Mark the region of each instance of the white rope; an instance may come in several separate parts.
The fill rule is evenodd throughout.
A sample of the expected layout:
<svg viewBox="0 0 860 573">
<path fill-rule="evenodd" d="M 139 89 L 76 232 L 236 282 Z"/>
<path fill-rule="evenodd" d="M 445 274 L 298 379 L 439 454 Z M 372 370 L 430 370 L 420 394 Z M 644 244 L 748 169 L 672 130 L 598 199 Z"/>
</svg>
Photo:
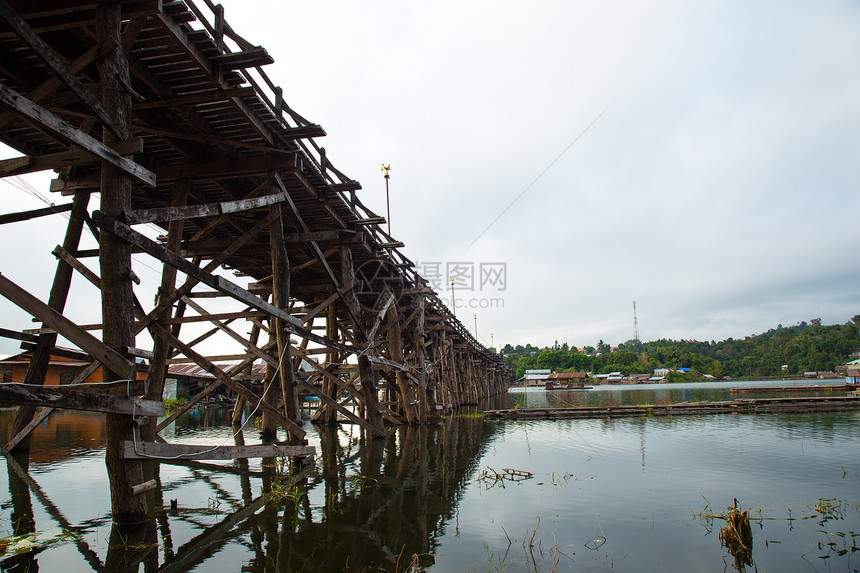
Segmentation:
<svg viewBox="0 0 860 573">
<path fill-rule="evenodd" d="M 245 420 L 241 426 L 220 444 L 211 448 L 197 452 L 191 453 L 178 454 L 175 456 L 160 456 L 142 453 L 138 448 L 137 431 L 133 432 L 134 450 L 136 455 L 151 459 L 160 459 L 169 460 L 178 459 L 186 457 L 194 457 L 211 452 L 225 445 L 238 434 L 243 431 L 249 420 L 251 420 L 260 407 L 279 372 L 281 362 L 279 359 L 279 365 L 264 389 L 259 401 L 251 413 Z M 136 410 L 136 403 L 134 407 Z M 127 389 L 130 398 L 130 394 Z"/>
</svg>

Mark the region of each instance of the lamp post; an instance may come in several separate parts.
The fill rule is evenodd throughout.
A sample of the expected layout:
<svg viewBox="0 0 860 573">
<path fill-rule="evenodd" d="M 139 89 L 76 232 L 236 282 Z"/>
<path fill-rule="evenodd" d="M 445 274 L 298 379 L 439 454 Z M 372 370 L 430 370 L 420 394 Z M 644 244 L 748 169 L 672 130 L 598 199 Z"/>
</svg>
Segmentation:
<svg viewBox="0 0 860 573">
<path fill-rule="evenodd" d="M 477 321 L 477 314 L 475 313 L 473 314 L 474 324 L 475 340 L 478 341 Z"/>
<path fill-rule="evenodd" d="M 451 307 L 453 316 L 456 317 L 456 304 L 454 292 L 454 278 L 452 277 L 451 276 L 450 281 L 451 289 L 452 305 Z"/>
<path fill-rule="evenodd" d="M 391 238 L 391 222 L 390 211 L 389 188 L 389 177 L 390 165 L 381 164 L 381 170 L 383 171 L 384 175 L 386 191 L 387 224 L 388 228 L 388 234 Z"/>
</svg>

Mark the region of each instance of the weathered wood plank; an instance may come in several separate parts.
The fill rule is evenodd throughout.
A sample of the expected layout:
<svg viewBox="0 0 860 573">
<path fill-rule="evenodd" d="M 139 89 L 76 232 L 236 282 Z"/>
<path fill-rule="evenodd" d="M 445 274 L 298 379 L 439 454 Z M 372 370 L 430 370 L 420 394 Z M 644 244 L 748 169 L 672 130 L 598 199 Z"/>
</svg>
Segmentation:
<svg viewBox="0 0 860 573">
<path fill-rule="evenodd" d="M 37 342 L 38 338 L 36 335 L 28 334 L 30 333 L 19 332 L 3 328 L 0 328 L 0 337 L 8 338 L 16 340 L 24 341 L 33 343 Z"/>
<path fill-rule="evenodd" d="M 29 436 L 32 431 L 54 411 L 54 407 L 47 407 L 40 410 L 24 428 L 23 428 L 8 441 L 4 448 L 6 452 L 12 451 L 21 441 Z"/>
<path fill-rule="evenodd" d="M 211 58 L 221 66 L 222 71 L 229 71 L 271 64 L 274 63 L 274 58 L 262 47 L 258 46 L 241 52 L 236 52 L 220 54 Z"/>
<path fill-rule="evenodd" d="M 77 271 L 93 285 L 100 289 L 101 287 L 101 280 L 97 275 L 61 246 L 57 245 L 51 253 L 65 262 L 71 267 Z"/>
<path fill-rule="evenodd" d="M 141 442 L 125 441 L 124 446 L 124 455 L 126 459 L 175 458 L 189 460 L 227 460 L 253 458 L 312 456 L 316 449 L 312 446 L 304 446 L 268 444 L 237 446 L 233 445 L 212 446 L 202 445 L 178 444 L 170 444 L 155 442 Z"/>
<path fill-rule="evenodd" d="M 76 148 L 68 151 L 44 155 L 18 157 L 0 161 L 0 177 L 25 174 L 48 170 L 58 170 L 63 168 L 94 163 L 101 160 L 92 153 L 85 149 Z M 134 138 L 133 139 L 117 143 L 113 148 L 118 153 L 122 155 L 130 155 L 143 152 L 143 138 Z"/>
<path fill-rule="evenodd" d="M 0 103 L 27 120 L 44 129 L 60 139 L 66 142 L 75 144 L 113 165 L 145 184 L 152 187 L 156 187 L 156 178 L 154 173 L 131 160 L 124 157 L 118 152 L 94 138 L 84 133 L 47 110 L 0 83 Z"/>
<path fill-rule="evenodd" d="M 19 405 L 23 404 L 46 407 L 145 416 L 160 416 L 165 414 L 165 408 L 163 403 L 139 398 L 124 398 L 104 394 L 69 390 L 64 386 L 56 387 L 28 386 L 20 384 L 0 384 L 0 403 L 7 405 Z"/>
<path fill-rule="evenodd" d="M 23 221 L 54 214 L 66 212 L 71 210 L 73 205 L 72 203 L 61 205 L 53 205 L 49 207 L 27 211 L 0 215 L 0 225 L 10 223 Z M 1 172 L 0 177 L 4 176 Z"/>
<path fill-rule="evenodd" d="M 0 293 L 5 297 L 59 333 L 113 371 L 128 379 L 133 379 L 136 369 L 135 364 L 121 356 L 120 354 L 77 326 L 71 321 L 48 306 L 0 273 Z"/>
<path fill-rule="evenodd" d="M 285 198 L 283 193 L 275 193 L 275 194 L 234 201 L 193 205 L 178 207 L 171 207 L 135 210 L 125 213 L 125 221 L 130 225 L 154 222 L 162 222 L 200 217 L 207 217 L 256 209 L 283 202 Z"/>
<path fill-rule="evenodd" d="M 392 292 L 386 287 L 387 296 L 382 308 L 378 313 L 377 317 L 368 335 L 368 343 L 373 347 L 377 332 L 383 321 L 390 306 L 395 303 L 395 298 Z"/>
</svg>

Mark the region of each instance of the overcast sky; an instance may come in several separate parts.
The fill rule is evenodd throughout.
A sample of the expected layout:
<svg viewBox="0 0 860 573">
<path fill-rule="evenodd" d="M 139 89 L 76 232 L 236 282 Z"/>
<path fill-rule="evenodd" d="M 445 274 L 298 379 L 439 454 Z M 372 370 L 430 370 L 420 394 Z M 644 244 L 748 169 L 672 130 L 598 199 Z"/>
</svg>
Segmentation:
<svg viewBox="0 0 860 573">
<path fill-rule="evenodd" d="M 223 0 L 228 23 L 252 43 L 263 45 L 276 60 L 267 70 L 293 109 L 326 129 L 328 136 L 320 140 L 334 166 L 362 183 L 361 200 L 384 216 L 386 191 L 379 164 L 391 164 L 391 232 L 406 243 L 405 254 L 429 273 L 442 270 L 440 295 L 451 300 L 445 268 L 474 269 L 474 289 L 454 287 L 460 307 L 459 316 L 485 342 L 548 345 L 556 341 L 579 346 L 623 342 L 633 337 L 633 299 L 637 304 L 640 338 L 723 340 L 819 317 L 825 324 L 842 323 L 860 312 L 860 266 L 858 262 L 860 193 L 860 3 L 844 0 L 588 2 L 384 2 Z M 9 229 L 0 229 L 0 272 L 46 299 L 54 261 L 27 266 L 19 256 L 22 246 Z M 28 237 L 26 249 L 49 252 L 62 238 L 63 219 L 54 217 L 54 237 Z M 0 299 L 0 326 L 21 329 L 22 313 Z M 32 199 L 5 183 L 0 183 L 9 210 Z M 0 354 L 16 352 L 17 345 L 0 339 Z M 492 273 L 482 282 L 480 270 L 505 273 L 503 286 Z M 151 291 L 138 296 L 151 306 Z"/>
</svg>

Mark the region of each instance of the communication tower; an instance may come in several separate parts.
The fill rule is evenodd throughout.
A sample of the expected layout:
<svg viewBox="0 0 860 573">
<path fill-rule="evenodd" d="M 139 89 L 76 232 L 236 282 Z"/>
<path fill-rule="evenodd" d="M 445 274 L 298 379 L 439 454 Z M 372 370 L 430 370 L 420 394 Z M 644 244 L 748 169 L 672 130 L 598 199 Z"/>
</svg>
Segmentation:
<svg viewBox="0 0 860 573">
<path fill-rule="evenodd" d="M 637 317 L 636 312 L 636 302 L 634 299 L 633 304 L 633 320 L 634 332 L 633 339 L 639 342 L 639 333 Z"/>
</svg>

